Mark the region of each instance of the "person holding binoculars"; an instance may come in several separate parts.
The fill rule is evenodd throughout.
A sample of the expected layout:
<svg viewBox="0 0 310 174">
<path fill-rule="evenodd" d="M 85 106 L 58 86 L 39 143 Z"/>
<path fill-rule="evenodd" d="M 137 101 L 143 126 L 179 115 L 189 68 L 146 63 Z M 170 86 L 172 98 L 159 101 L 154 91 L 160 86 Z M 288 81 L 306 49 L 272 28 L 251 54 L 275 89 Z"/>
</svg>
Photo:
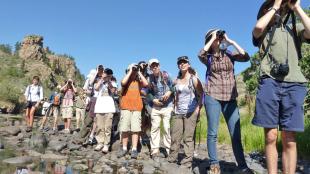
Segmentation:
<svg viewBox="0 0 310 174">
<path fill-rule="evenodd" d="M 127 148 L 129 136 L 131 134 L 132 138 L 131 145 L 132 143 L 131 158 L 133 159 L 137 159 L 138 155 L 137 147 L 139 138 L 139 134 L 141 130 L 141 112 L 143 108 L 143 104 L 141 96 L 141 88 L 148 86 L 148 82 L 142 74 L 138 69 L 139 69 L 137 64 L 130 64 L 127 69 L 125 77 L 121 81 L 122 88 L 120 106 L 121 112 L 121 116 L 119 124 L 119 129 L 121 133 L 122 148 L 120 150 L 118 154 L 118 158 L 125 156 L 128 152 Z"/>
<path fill-rule="evenodd" d="M 65 128 L 63 132 L 66 133 L 71 133 L 70 130 L 71 120 L 73 116 L 73 112 L 74 98 L 77 91 L 71 78 L 66 81 L 66 84 L 59 90 L 64 93 L 64 96 L 62 102 L 62 116 L 64 120 L 64 124 Z"/>
<path fill-rule="evenodd" d="M 234 61 L 244 62 L 249 60 L 249 55 L 234 41 L 229 38 L 224 30 L 213 29 L 208 31 L 205 37 L 205 45 L 198 55 L 201 62 L 206 65 L 207 69 L 206 74 L 206 85 L 205 106 L 208 122 L 207 139 L 208 153 L 210 161 L 210 169 L 209 173 L 214 174 L 218 174 L 221 172 L 218 159 L 217 158 L 217 152 L 216 147 L 220 113 L 222 112 L 228 127 L 232 142 L 233 151 L 241 173 L 254 173 L 248 167 L 245 160 L 243 149 L 241 142 L 240 117 L 236 99 L 237 97 L 237 91 L 234 73 Z M 231 45 L 235 47 L 237 52 L 233 54 L 226 48 Z"/>
<path fill-rule="evenodd" d="M 295 137 L 296 133 L 304 131 L 304 112 L 303 107 L 304 101 L 307 91 L 306 84 L 307 80 L 302 73 L 298 61 L 302 58 L 301 51 L 301 46 L 302 42 L 310 43 L 310 19 L 300 6 L 300 0 L 267 0 L 261 6 L 257 16 L 257 21 L 253 30 L 253 44 L 259 48 L 261 61 L 260 72 L 260 77 L 256 100 L 256 110 L 252 123 L 257 126 L 263 127 L 265 131 L 265 152 L 266 156 L 268 173 L 273 174 L 278 173 L 278 157 L 277 146 L 278 128 L 281 132 L 283 152 L 282 153 L 282 159 L 283 173 L 291 174 L 295 173 L 297 156 L 296 141 Z M 296 24 L 295 13 L 302 23 Z M 292 24 L 287 23 L 290 16 Z"/>
</svg>

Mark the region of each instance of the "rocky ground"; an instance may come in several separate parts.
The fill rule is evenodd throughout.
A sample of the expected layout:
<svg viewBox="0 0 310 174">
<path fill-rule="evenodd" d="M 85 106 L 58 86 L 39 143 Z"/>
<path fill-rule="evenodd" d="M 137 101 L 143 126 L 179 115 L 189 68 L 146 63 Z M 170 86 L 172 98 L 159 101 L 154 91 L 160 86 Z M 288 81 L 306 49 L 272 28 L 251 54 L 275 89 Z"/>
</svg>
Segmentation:
<svg viewBox="0 0 310 174">
<path fill-rule="evenodd" d="M 70 135 L 59 132 L 53 135 L 52 131 L 42 132 L 35 130 L 30 133 L 26 133 L 24 122 L 12 116 L 4 115 L 0 115 L 0 173 L 13 173 L 17 171 L 21 172 L 44 173 L 55 173 L 59 174 L 64 173 L 115 173 L 123 174 L 128 173 L 137 174 L 141 173 L 150 174 L 156 173 L 175 174 L 175 173 L 182 174 L 193 173 L 198 174 L 207 172 L 209 166 L 207 156 L 207 148 L 205 144 L 197 146 L 195 159 L 191 170 L 179 165 L 168 163 L 164 157 L 164 155 L 154 160 L 150 158 L 149 150 L 147 146 L 142 146 L 139 156 L 137 160 L 132 160 L 129 155 L 123 158 L 118 159 L 116 154 L 119 148 L 119 141 L 117 140 L 113 143 L 110 153 L 106 154 L 94 151 L 94 146 L 85 146 L 75 143 L 77 132 L 73 131 Z M 218 156 L 221 161 L 220 165 L 223 173 L 238 173 L 231 147 L 227 145 L 218 145 Z M 258 153 L 246 154 L 246 159 L 249 167 L 257 173 L 266 173 L 264 162 L 264 157 Z M 299 173 L 310 173 L 309 163 L 300 160 L 298 168 Z M 179 156 L 182 158 L 182 151 Z"/>
</svg>

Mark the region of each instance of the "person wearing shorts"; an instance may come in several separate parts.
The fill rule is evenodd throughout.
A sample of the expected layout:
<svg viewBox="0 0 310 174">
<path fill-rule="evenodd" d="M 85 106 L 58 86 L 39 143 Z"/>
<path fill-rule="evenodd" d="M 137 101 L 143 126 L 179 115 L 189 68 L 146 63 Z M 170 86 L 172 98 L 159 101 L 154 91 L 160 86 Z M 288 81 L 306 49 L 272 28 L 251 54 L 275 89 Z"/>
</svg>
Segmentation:
<svg viewBox="0 0 310 174">
<path fill-rule="evenodd" d="M 64 120 L 64 127 L 65 125 L 64 133 L 70 133 L 70 130 L 71 120 L 73 116 L 73 106 L 74 98 L 76 91 L 76 89 L 74 85 L 72 80 L 70 78 L 66 83 L 61 89 L 61 90 L 64 94 L 64 96 L 62 102 L 62 116 Z"/>
<path fill-rule="evenodd" d="M 139 134 L 141 130 L 141 113 L 143 106 L 141 95 L 141 88 L 148 85 L 147 81 L 140 71 L 138 71 L 138 64 L 130 64 L 127 69 L 125 77 L 121 80 L 122 90 L 120 107 L 121 109 L 121 116 L 119 124 L 119 129 L 122 135 L 121 134 L 122 147 L 118 154 L 118 158 L 125 156 L 128 152 L 127 148 L 129 135 L 130 133 L 132 136 L 132 143 L 131 158 L 136 159 L 138 155 L 137 146 L 139 138 Z"/>
<path fill-rule="evenodd" d="M 256 100 L 256 104 L 255 115 L 252 121 L 254 125 L 264 128 L 265 134 L 265 150 L 268 174 L 274 174 L 278 173 L 278 157 L 277 144 L 278 130 L 283 131 L 281 132 L 283 152 L 282 153 L 282 163 L 283 173 L 291 174 L 295 173 L 297 159 L 296 132 L 304 132 L 304 108 L 303 110 L 304 101 L 307 91 L 306 84 L 307 80 L 302 73 L 299 65 L 299 61 L 302 57 L 301 52 L 301 46 L 302 42 L 310 43 L 310 19 L 300 5 L 300 0 L 294 1 L 289 1 L 276 0 L 272 1 L 265 1 L 258 12 L 257 21 L 253 30 L 253 44 L 260 49 L 261 64 L 260 69 L 260 76 Z M 291 17 L 292 21 L 291 24 L 286 23 L 286 17 Z M 295 13 L 302 23 L 296 24 Z"/>
</svg>

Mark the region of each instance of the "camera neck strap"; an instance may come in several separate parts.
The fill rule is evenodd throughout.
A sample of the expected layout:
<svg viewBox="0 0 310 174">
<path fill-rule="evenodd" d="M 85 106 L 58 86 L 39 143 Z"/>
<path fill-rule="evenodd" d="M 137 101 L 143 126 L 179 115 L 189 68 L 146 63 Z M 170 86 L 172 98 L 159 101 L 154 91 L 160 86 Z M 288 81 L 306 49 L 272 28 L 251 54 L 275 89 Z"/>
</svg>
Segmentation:
<svg viewBox="0 0 310 174">
<path fill-rule="evenodd" d="M 274 62 L 274 59 L 272 55 L 270 53 L 269 55 L 269 50 L 274 36 L 276 29 L 279 25 L 283 24 L 283 26 L 287 26 L 286 25 L 290 17 L 292 18 L 292 27 L 294 43 L 296 49 L 298 54 L 298 58 L 301 59 L 302 57 L 301 50 L 301 46 L 299 41 L 298 40 L 296 25 L 296 18 L 294 12 L 291 10 L 290 10 L 287 15 L 282 24 L 282 22 L 281 18 L 278 12 L 276 14 L 276 21 L 272 28 L 271 32 L 269 36 L 269 40 L 267 44 L 266 49 L 265 49 L 263 57 L 264 57 L 268 54 L 272 60 L 270 61 Z M 288 63 L 288 58 L 287 56 L 286 63 Z"/>
</svg>

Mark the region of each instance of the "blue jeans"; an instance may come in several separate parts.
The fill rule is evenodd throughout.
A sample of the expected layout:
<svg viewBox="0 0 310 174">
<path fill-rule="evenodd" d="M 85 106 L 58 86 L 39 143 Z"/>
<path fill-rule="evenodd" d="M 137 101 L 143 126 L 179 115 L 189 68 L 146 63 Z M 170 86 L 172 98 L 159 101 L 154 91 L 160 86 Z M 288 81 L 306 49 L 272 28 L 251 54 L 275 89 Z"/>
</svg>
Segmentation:
<svg viewBox="0 0 310 174">
<path fill-rule="evenodd" d="M 205 95 L 205 103 L 206 113 L 208 121 L 208 126 L 207 143 L 209 159 L 211 164 L 218 164 L 219 162 L 217 158 L 217 147 L 216 149 L 218 130 L 220 117 L 220 113 L 222 112 L 226 121 L 230 135 L 232 143 L 233 152 L 237 162 L 240 169 L 244 169 L 248 167 L 247 166 L 245 159 L 241 142 L 240 119 L 239 111 L 238 109 L 236 100 L 226 101 L 220 101 L 215 99 L 208 95 Z"/>
</svg>

